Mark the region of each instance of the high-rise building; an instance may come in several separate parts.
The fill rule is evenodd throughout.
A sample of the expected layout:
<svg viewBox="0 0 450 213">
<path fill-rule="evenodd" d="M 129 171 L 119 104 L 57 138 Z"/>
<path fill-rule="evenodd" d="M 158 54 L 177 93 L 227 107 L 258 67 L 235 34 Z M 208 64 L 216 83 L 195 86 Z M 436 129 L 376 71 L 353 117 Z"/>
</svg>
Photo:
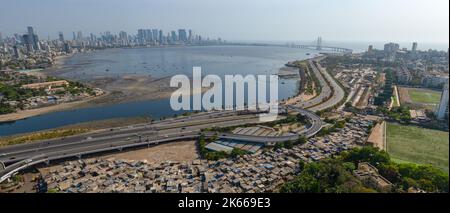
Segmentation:
<svg viewBox="0 0 450 213">
<path fill-rule="evenodd" d="M 3 40 L 2 33 L 0 31 L 0 42 L 4 41 Z"/>
<path fill-rule="evenodd" d="M 63 32 L 60 31 L 58 35 L 59 35 L 59 41 L 64 42 L 64 37 Z"/>
<path fill-rule="evenodd" d="M 436 112 L 436 114 L 437 118 L 441 120 L 447 118 L 448 118 L 449 108 L 449 81 L 448 79 L 444 86 L 443 91 L 441 95 L 440 103 Z"/>
<path fill-rule="evenodd" d="M 373 45 L 369 45 L 368 49 L 368 53 L 372 53 L 373 51 Z"/>
<path fill-rule="evenodd" d="M 384 45 L 384 51 L 390 53 L 394 53 L 398 51 L 400 47 L 399 44 L 395 43 L 388 43 Z"/>
<path fill-rule="evenodd" d="M 33 35 L 34 34 L 34 30 L 33 27 L 29 26 L 27 27 L 28 35 Z"/>
<path fill-rule="evenodd" d="M 27 51 L 28 52 L 32 52 L 34 49 L 33 44 L 33 40 L 31 36 L 28 35 L 30 34 L 24 34 L 23 37 L 23 39 L 22 39 L 26 47 Z"/>
<path fill-rule="evenodd" d="M 97 39 L 96 38 L 94 34 L 92 33 L 90 33 L 90 41 L 93 42 Z"/>
<path fill-rule="evenodd" d="M 163 36 L 164 38 L 163 31 L 161 30 L 159 30 L 159 37 L 158 41 L 161 43 L 163 43 Z"/>
<path fill-rule="evenodd" d="M 171 31 L 171 41 L 174 42 L 175 42 L 179 39 L 175 31 Z"/>
<path fill-rule="evenodd" d="M 40 50 L 39 40 L 38 37 L 34 32 L 34 31 L 33 27 L 29 26 L 27 27 L 28 35 L 27 37 L 28 43 L 29 44 L 33 47 L 34 50 Z"/>
<path fill-rule="evenodd" d="M 153 39 L 152 30 L 151 29 L 147 29 L 145 34 L 146 36 L 146 38 L 147 42 L 151 42 Z"/>
<path fill-rule="evenodd" d="M 82 31 L 78 31 L 77 34 L 77 40 L 82 40 L 83 38 Z"/>
<path fill-rule="evenodd" d="M 73 39 L 71 40 L 76 40 L 76 35 L 74 31 L 73 33 Z"/>
<path fill-rule="evenodd" d="M 152 32 L 152 36 L 154 41 L 159 41 L 158 30 L 157 29 L 153 29 Z"/>
<path fill-rule="evenodd" d="M 127 44 L 128 42 L 128 37 L 126 32 L 125 31 L 121 31 L 120 33 L 119 31 L 119 39 L 124 43 L 122 44 Z"/>
<path fill-rule="evenodd" d="M 67 53 L 71 53 L 71 48 L 69 42 L 65 42 L 64 45 L 64 51 Z"/>
<path fill-rule="evenodd" d="M 178 32 L 179 40 L 183 42 L 187 42 L 188 41 L 187 36 L 187 34 L 185 29 L 179 29 Z"/>
<path fill-rule="evenodd" d="M 386 60 L 390 62 L 394 62 L 396 59 L 396 55 L 400 47 L 399 44 L 390 42 L 384 45 L 384 51 L 386 55 Z"/>
<path fill-rule="evenodd" d="M 417 51 L 418 43 L 417 42 L 413 42 L 412 47 L 412 52 L 416 52 Z"/>
<path fill-rule="evenodd" d="M 145 32 L 144 31 L 146 30 L 142 29 L 138 29 L 138 31 L 137 38 L 139 43 L 142 44 L 144 43 L 144 38 L 145 40 L 144 36 Z"/>
<path fill-rule="evenodd" d="M 193 33 L 191 29 L 190 28 L 189 33 L 188 40 L 191 41 L 193 40 Z"/>
</svg>

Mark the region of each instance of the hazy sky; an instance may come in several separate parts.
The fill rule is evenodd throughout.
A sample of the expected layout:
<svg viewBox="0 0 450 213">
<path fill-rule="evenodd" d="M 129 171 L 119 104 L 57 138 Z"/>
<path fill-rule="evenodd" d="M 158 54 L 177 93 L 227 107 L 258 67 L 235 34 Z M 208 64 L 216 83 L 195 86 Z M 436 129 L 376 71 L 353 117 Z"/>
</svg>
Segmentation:
<svg viewBox="0 0 450 213">
<path fill-rule="evenodd" d="M 280 41 L 313 40 L 320 35 L 326 41 L 385 41 L 408 42 L 412 41 L 427 42 L 441 42 L 448 43 L 449 33 L 449 0 L 443 0 L 125 0 L 0 0 L 0 30 L 5 36 L 14 33 L 24 33 L 27 26 L 33 26 L 38 35 L 45 38 L 49 36 L 56 37 L 58 31 L 63 31 L 66 38 L 72 38 L 72 31 L 82 30 L 85 34 L 89 32 L 97 33 L 107 31 L 116 32 L 124 30 L 135 35 L 138 28 L 160 28 L 166 31 L 181 28 L 191 28 L 196 32 L 206 36 L 219 37 L 228 40 L 276 40 Z"/>
</svg>

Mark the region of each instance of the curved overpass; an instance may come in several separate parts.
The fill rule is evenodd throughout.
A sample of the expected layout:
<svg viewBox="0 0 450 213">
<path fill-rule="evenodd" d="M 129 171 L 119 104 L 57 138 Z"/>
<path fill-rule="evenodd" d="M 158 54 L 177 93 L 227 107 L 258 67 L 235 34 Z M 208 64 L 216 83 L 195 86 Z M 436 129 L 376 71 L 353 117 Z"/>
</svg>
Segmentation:
<svg viewBox="0 0 450 213">
<path fill-rule="evenodd" d="M 76 157 L 116 150 L 120 150 L 137 147 L 150 146 L 155 144 L 187 139 L 196 139 L 201 133 L 199 128 L 190 127 L 188 123 L 194 120 L 202 119 L 206 120 L 206 127 L 211 127 L 211 123 L 215 123 L 218 125 L 235 126 L 247 123 L 259 123 L 251 120 L 251 116 L 245 115 L 240 115 L 236 112 L 229 111 L 221 112 L 208 112 L 180 118 L 174 118 L 156 122 L 149 124 L 138 125 L 131 128 L 105 130 L 66 138 L 53 139 L 35 143 L 11 146 L 0 149 L 0 161 L 7 163 L 13 163 L 0 172 L 0 182 L 6 179 L 15 173 L 27 167 L 49 161 Z M 280 106 L 281 109 L 285 109 L 297 112 L 309 118 L 311 122 L 310 126 L 299 134 L 275 137 L 239 135 L 226 133 L 219 133 L 209 132 L 205 135 L 216 135 L 220 138 L 262 143 L 266 144 L 283 142 L 298 139 L 299 135 L 303 135 L 306 137 L 311 137 L 318 133 L 322 127 L 322 122 L 319 116 L 311 112 L 327 108 L 336 104 L 343 98 L 344 94 L 342 89 L 326 71 L 324 72 L 318 63 L 322 58 L 317 59 L 311 59 L 309 63 L 323 85 L 322 93 L 317 97 L 312 100 L 301 105 L 288 105 Z M 228 116 L 236 116 L 236 119 L 227 120 L 222 118 Z M 219 119 L 220 123 L 213 122 Z M 95 139 L 86 139 L 91 137 L 95 137 Z M 161 132 L 167 132 L 161 136 Z M 243 118 L 248 119 L 243 122 Z"/>
<path fill-rule="evenodd" d="M 126 129 L 113 133 L 109 131 L 99 132 L 95 133 L 96 139 L 89 139 L 91 134 L 84 134 L 63 139 L 54 139 L 35 143 L 11 146 L 1 149 L 0 159 L 6 163 L 13 163 L 0 172 L 0 182 L 5 180 L 17 172 L 30 166 L 50 161 L 84 156 L 94 154 L 123 149 L 150 146 L 157 144 L 189 139 L 197 139 L 201 133 L 200 128 L 205 126 L 188 127 L 188 123 L 192 119 L 205 119 L 207 122 L 206 126 L 211 126 L 211 119 L 221 119 L 220 124 L 231 126 L 235 126 L 245 123 L 258 123 L 252 120 L 252 115 L 240 115 L 236 116 L 236 120 L 223 121 L 222 116 L 227 115 L 235 116 L 234 113 L 226 112 L 215 112 L 196 115 L 191 117 L 167 120 L 155 123 L 151 125 L 140 125 L 130 129 Z M 226 133 L 220 133 L 208 132 L 204 134 L 208 136 L 216 135 L 220 138 L 256 142 L 265 144 L 283 142 L 298 139 L 299 135 L 303 135 L 307 137 L 312 137 L 321 129 L 322 123 L 319 116 L 307 110 L 292 106 L 280 106 L 281 109 L 286 109 L 294 111 L 308 117 L 312 124 L 298 135 L 281 136 L 277 137 L 238 135 Z M 157 134 L 161 132 L 165 132 L 168 134 Z M 243 120 L 244 117 L 249 120 Z M 177 127 L 181 124 L 182 127 Z"/>
</svg>

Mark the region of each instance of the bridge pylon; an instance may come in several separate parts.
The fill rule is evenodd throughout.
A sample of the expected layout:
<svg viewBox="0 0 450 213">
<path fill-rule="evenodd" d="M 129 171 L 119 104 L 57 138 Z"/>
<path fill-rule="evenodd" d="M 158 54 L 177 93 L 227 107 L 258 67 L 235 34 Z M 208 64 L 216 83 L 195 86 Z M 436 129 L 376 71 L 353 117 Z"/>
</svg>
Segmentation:
<svg viewBox="0 0 450 213">
<path fill-rule="evenodd" d="M 322 37 L 319 36 L 317 40 L 316 49 L 316 50 L 320 50 L 318 51 L 322 50 Z"/>
</svg>

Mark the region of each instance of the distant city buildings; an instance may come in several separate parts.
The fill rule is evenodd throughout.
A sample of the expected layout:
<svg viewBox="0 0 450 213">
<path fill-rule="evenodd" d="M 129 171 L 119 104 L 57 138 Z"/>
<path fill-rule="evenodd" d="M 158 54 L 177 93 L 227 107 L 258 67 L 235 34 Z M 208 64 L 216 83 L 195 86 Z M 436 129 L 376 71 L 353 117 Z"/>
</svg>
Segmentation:
<svg viewBox="0 0 450 213">
<path fill-rule="evenodd" d="M 422 86 L 432 88 L 442 88 L 444 84 L 448 81 L 449 77 L 448 75 L 429 74 L 427 74 L 423 76 L 421 80 Z"/>
<path fill-rule="evenodd" d="M 397 82 L 400 84 L 406 84 L 410 83 L 413 77 L 412 76 L 409 70 L 404 66 L 403 66 L 398 69 L 397 68 L 396 74 Z"/>
<path fill-rule="evenodd" d="M 24 69 L 45 68 L 53 64 L 56 56 L 99 49 L 122 47 L 130 48 L 137 47 L 159 46 L 170 45 L 213 45 L 225 43 L 220 38 L 216 39 L 202 39 L 202 36 L 194 34 L 192 30 L 188 31 L 184 29 L 172 30 L 165 34 L 162 29 L 138 29 L 136 34 L 130 34 L 125 31 L 121 31 L 116 34 L 108 31 L 98 34 L 89 33 L 88 36 L 83 36 L 82 30 L 72 31 L 72 40 L 67 39 L 61 30 L 55 35 L 56 39 L 49 39 L 40 40 L 35 30 L 32 26 L 28 26 L 23 34 L 16 33 L 11 36 L 6 37 L 0 34 L 0 70 L 5 68 L 16 69 Z"/>
<path fill-rule="evenodd" d="M 399 44 L 395 43 L 388 43 L 384 45 L 384 50 L 386 54 L 386 60 L 390 62 L 391 62 L 395 61 L 397 52 L 400 48 Z"/>
<path fill-rule="evenodd" d="M 33 27 L 29 26 L 27 29 L 28 34 L 24 34 L 23 36 L 23 40 L 27 47 L 27 50 L 30 52 L 36 50 L 36 51 L 40 50 L 39 38 L 38 37 L 34 32 L 34 31 Z"/>
<path fill-rule="evenodd" d="M 400 48 L 399 44 L 395 43 L 391 43 L 393 42 L 389 43 L 388 43 L 384 45 L 384 51 L 389 53 L 393 53 L 397 52 Z"/>
</svg>

